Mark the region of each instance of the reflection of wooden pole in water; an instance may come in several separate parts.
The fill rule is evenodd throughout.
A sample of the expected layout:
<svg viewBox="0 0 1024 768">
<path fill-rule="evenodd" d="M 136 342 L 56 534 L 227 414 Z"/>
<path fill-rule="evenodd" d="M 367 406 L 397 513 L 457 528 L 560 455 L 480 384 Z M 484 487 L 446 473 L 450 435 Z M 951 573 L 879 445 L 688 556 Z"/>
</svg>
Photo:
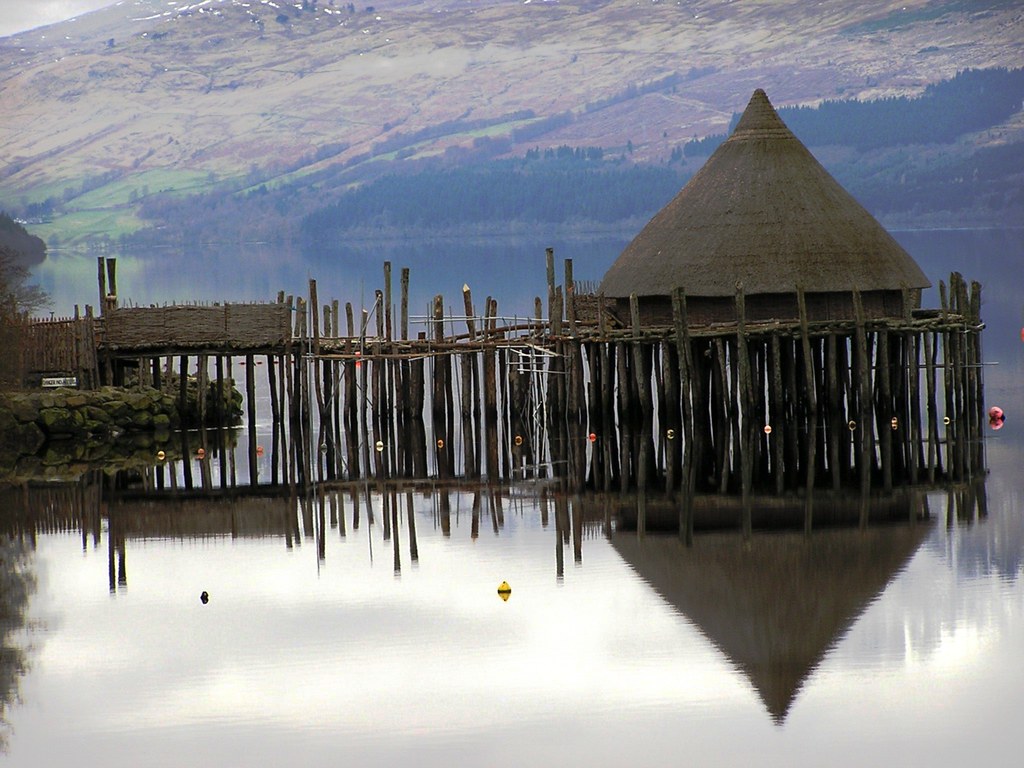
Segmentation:
<svg viewBox="0 0 1024 768">
<path fill-rule="evenodd" d="M 470 530 L 471 540 L 476 540 L 479 536 L 481 506 L 479 489 L 474 492 L 471 508 L 471 526 Z"/>
<path fill-rule="evenodd" d="M 414 498 L 411 490 L 406 492 L 407 519 L 408 523 L 409 548 L 410 560 L 414 563 L 418 562 L 418 543 L 416 531 L 416 525 L 414 505 Z"/>
<path fill-rule="evenodd" d="M 555 537 L 556 549 L 555 553 L 556 557 L 556 579 L 560 584 L 564 578 L 564 549 L 567 535 L 566 526 L 566 522 L 561 512 L 561 506 L 557 495 L 554 500 L 555 506 Z"/>
<path fill-rule="evenodd" d="M 382 490 L 382 495 L 389 496 L 392 535 L 393 551 L 393 570 L 396 575 L 400 574 L 401 568 L 400 539 L 398 521 L 398 505 L 397 494 L 393 491 L 385 494 Z"/>
<path fill-rule="evenodd" d="M 490 498 L 491 506 L 499 527 L 504 527 L 505 522 L 502 495 L 495 490 L 491 493 Z"/>
<path fill-rule="evenodd" d="M 357 531 L 359 529 L 360 521 L 360 495 L 358 487 L 352 487 L 350 492 L 352 511 L 353 509 L 352 526 L 353 531 Z"/>
<path fill-rule="evenodd" d="M 443 536 L 448 539 L 451 535 L 451 521 L 450 519 L 451 513 L 449 492 L 446 488 L 437 492 L 438 509 L 440 526 Z"/>
<path fill-rule="evenodd" d="M 116 593 L 117 578 L 116 567 L 116 547 L 115 543 L 116 529 L 114 520 L 108 516 L 108 530 L 107 537 L 108 545 L 107 549 L 108 559 L 108 585 L 109 591 L 112 595 Z"/>
<path fill-rule="evenodd" d="M 392 519 L 390 506 L 391 500 L 388 494 L 385 490 L 385 485 L 383 479 L 379 479 L 376 483 L 376 492 L 381 500 L 382 512 L 383 540 L 386 541 L 391 538 L 391 533 Z M 369 504 L 372 501 L 368 484 L 367 486 L 367 499 Z"/>
<path fill-rule="evenodd" d="M 326 533 L 327 529 L 326 522 L 326 499 L 325 488 L 322 484 L 317 487 L 316 499 L 317 507 L 317 556 L 320 561 L 326 560 Z"/>
<path fill-rule="evenodd" d="M 568 509 L 571 517 L 574 561 L 577 565 L 582 563 L 583 516 L 583 505 L 579 494 L 575 494 Z"/>
</svg>

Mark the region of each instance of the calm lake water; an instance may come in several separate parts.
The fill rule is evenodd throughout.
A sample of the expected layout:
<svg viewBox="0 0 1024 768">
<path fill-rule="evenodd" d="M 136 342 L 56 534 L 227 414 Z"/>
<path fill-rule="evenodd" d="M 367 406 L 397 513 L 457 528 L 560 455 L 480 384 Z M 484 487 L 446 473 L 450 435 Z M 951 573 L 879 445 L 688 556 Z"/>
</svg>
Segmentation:
<svg viewBox="0 0 1024 768">
<path fill-rule="evenodd" d="M 1017 720 L 1024 711 L 1024 472 L 1024 342 L 1024 232 L 896 232 L 935 284 L 953 269 L 984 283 L 986 400 L 1008 412 L 1005 428 L 987 434 L 986 515 L 956 516 L 946 493 L 931 494 L 929 523 L 798 534 L 697 533 L 692 550 L 667 537 L 617 531 L 596 503 L 551 498 L 542 485 L 526 484 L 491 493 L 468 489 L 383 496 L 371 490 L 329 498 L 324 506 L 281 497 L 194 503 L 171 514 L 131 494 L 99 498 L 96 486 L 80 486 L 76 501 L 55 484 L 0 496 L 5 520 L 24 519 L 24 505 L 48 498 L 47 520 L 68 519 L 72 503 L 113 513 L 117 528 L 97 515 L 78 524 L 51 524 L 19 551 L 10 541 L 0 553 L 0 694 L 4 691 L 1 764 L 15 766 L 359 766 L 1017 765 L 1022 744 Z M 355 302 L 374 289 L 385 257 L 421 276 L 423 297 L 442 291 L 457 301 L 463 281 L 526 314 L 544 284 L 543 243 L 506 252 L 498 266 L 469 248 L 449 263 L 443 250 L 367 251 L 365 263 L 252 254 L 197 265 L 183 258 L 119 258 L 120 294 L 141 304 L 172 300 L 273 298 L 278 288 L 301 293 L 308 275 L 319 278 L 321 294 Z M 36 272 L 59 306 L 95 303 L 95 258 L 60 255 Z M 555 257 L 573 256 L 578 279 L 598 279 L 623 243 L 560 244 Z M 506 602 L 495 591 L 504 579 L 513 589 Z"/>
</svg>

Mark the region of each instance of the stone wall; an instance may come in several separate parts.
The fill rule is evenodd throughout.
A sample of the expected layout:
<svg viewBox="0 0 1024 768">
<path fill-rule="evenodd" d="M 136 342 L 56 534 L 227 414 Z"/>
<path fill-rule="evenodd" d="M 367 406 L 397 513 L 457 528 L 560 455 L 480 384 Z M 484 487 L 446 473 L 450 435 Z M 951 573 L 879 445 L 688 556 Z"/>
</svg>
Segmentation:
<svg viewBox="0 0 1024 768">
<path fill-rule="evenodd" d="M 179 415 L 174 397 L 151 388 L 140 387 L 129 389 L 107 387 L 95 390 L 58 389 L 47 391 L 0 393 L 0 450 L 17 447 L 19 453 L 34 453 L 47 441 L 57 439 L 81 440 L 133 432 L 166 432 L 179 426 Z"/>
</svg>

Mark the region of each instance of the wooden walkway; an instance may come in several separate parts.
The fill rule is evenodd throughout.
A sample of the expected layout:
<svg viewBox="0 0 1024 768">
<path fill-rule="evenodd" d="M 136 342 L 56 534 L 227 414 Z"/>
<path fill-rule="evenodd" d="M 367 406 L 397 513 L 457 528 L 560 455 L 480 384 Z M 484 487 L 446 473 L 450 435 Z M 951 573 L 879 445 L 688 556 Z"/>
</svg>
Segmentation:
<svg viewBox="0 0 1024 768">
<path fill-rule="evenodd" d="M 458 315 L 446 312 L 443 296 L 435 297 L 431 317 L 413 318 L 408 311 L 409 270 L 402 270 L 396 313 L 388 263 L 372 309 L 357 314 L 351 304 L 320 303 L 314 279 L 305 298 L 279 295 L 276 302 L 246 305 L 119 307 L 112 260 L 99 260 L 101 316 L 88 309 L 72 333 L 82 382 L 163 384 L 176 375 L 183 399 L 187 377 L 230 387 L 239 368 L 247 404 L 242 426 L 250 431 L 250 481 L 295 484 L 341 479 L 562 477 L 575 489 L 680 491 L 683 499 L 703 492 L 750 498 L 756 493 L 799 494 L 811 505 L 815 489 L 856 489 L 865 500 L 871 491 L 908 483 L 969 480 L 984 471 L 980 288 L 955 274 L 940 288 L 941 307 L 883 321 L 864 318 L 858 293 L 852 295 L 857 317 L 849 321 L 810 322 L 799 290 L 801 318 L 787 322 L 746 323 L 742 286 L 736 292 L 737 322 L 699 326 L 688 323 L 685 293 L 676 291 L 672 326 L 640 327 L 636 299 L 629 326 L 614 324 L 600 296 L 576 296 L 570 260 L 565 263 L 565 283 L 557 286 L 549 251 L 547 309 L 538 297 L 533 317 L 503 317 L 490 296 L 479 313 L 467 286 Z M 262 362 L 272 415 L 273 476 L 258 477 L 256 426 L 257 369 Z M 692 519 L 683 502 L 679 520 Z"/>
</svg>

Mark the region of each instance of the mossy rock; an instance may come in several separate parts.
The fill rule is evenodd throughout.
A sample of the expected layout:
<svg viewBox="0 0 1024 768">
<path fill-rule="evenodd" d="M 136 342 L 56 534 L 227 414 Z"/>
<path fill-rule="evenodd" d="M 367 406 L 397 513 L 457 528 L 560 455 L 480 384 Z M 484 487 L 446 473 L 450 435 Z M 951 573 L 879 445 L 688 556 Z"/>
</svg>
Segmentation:
<svg viewBox="0 0 1024 768">
<path fill-rule="evenodd" d="M 59 467 L 84 458 L 86 451 L 85 445 L 77 441 L 62 440 L 48 443 L 41 459 L 43 465 L 49 467 Z"/>
<path fill-rule="evenodd" d="M 150 429 L 154 424 L 154 415 L 148 410 L 138 409 L 131 415 L 130 426 L 135 429 Z"/>
<path fill-rule="evenodd" d="M 19 425 L 18 421 L 8 408 L 0 407 L 0 436 L 5 442 L 11 439 L 8 435 L 13 436 Z"/>
<path fill-rule="evenodd" d="M 90 399 L 81 393 L 75 393 L 73 394 L 69 394 L 64 400 L 65 407 L 70 408 L 81 408 L 87 405 L 90 401 Z"/>
<path fill-rule="evenodd" d="M 66 435 L 71 436 L 80 435 L 84 433 L 85 418 L 83 412 L 54 407 L 40 409 L 37 422 L 48 436 Z"/>
<path fill-rule="evenodd" d="M 130 414 L 132 410 L 128 403 L 120 399 L 111 399 L 106 404 L 105 409 L 110 416 L 112 421 L 121 424 Z"/>
<path fill-rule="evenodd" d="M 9 398 L 9 405 L 10 411 L 17 420 L 24 423 L 34 422 L 38 416 L 39 406 L 37 402 L 29 396 L 13 396 Z"/>
<path fill-rule="evenodd" d="M 108 409 L 95 405 L 87 405 L 83 410 L 85 416 L 87 420 L 103 425 L 108 426 L 114 421 Z"/>
</svg>

